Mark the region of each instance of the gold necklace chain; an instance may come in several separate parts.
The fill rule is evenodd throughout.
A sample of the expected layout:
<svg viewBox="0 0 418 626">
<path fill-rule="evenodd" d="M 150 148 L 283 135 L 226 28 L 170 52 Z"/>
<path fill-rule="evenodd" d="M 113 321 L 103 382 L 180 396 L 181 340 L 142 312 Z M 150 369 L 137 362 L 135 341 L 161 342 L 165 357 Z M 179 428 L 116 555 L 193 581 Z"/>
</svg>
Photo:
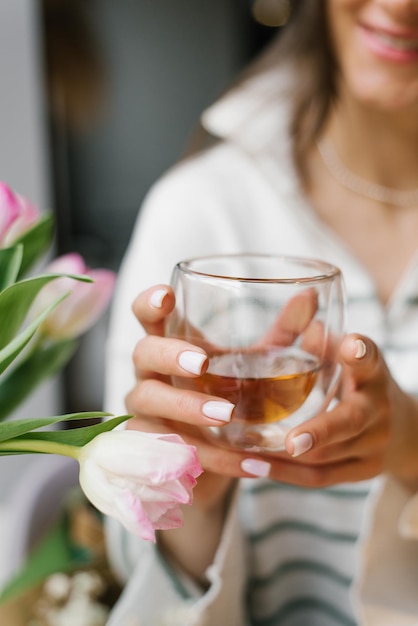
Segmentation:
<svg viewBox="0 0 418 626">
<path fill-rule="evenodd" d="M 387 187 L 374 183 L 370 182 L 359 177 L 343 165 L 330 141 L 324 140 L 317 143 L 317 148 L 325 166 L 333 177 L 339 184 L 355 194 L 374 201 L 400 208 L 406 208 L 413 207 L 418 205 L 418 189 L 407 191 L 403 191 Z"/>
</svg>

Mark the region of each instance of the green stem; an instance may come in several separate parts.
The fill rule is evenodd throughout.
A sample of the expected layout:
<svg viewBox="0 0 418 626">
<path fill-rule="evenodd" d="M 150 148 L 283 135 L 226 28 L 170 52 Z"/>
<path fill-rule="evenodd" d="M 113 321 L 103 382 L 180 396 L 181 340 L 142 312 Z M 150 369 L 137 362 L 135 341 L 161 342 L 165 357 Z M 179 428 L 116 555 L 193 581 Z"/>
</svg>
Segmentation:
<svg viewBox="0 0 418 626">
<path fill-rule="evenodd" d="M 45 453 L 56 454 L 73 458 L 77 460 L 79 456 L 79 447 L 66 444 L 63 444 L 51 441 L 39 440 L 28 440 L 22 439 L 16 440 L 12 440 L 0 442 L 0 451 L 20 452 L 31 453 Z"/>
</svg>

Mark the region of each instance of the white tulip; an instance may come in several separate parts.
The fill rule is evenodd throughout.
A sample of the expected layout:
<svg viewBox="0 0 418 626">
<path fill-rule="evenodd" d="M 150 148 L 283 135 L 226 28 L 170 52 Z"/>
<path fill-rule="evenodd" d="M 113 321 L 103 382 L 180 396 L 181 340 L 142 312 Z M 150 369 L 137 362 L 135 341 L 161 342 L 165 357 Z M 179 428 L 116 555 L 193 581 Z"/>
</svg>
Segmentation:
<svg viewBox="0 0 418 626">
<path fill-rule="evenodd" d="M 182 525 L 183 517 L 180 505 L 192 503 L 192 490 L 196 483 L 196 479 L 202 472 L 195 448 L 185 443 L 180 436 L 153 434 L 130 430 L 101 433 L 80 450 L 78 457 L 80 465 L 80 484 L 86 496 L 96 508 L 105 514 L 117 519 L 131 532 L 147 540 L 155 541 L 155 530 L 174 528 Z"/>
</svg>

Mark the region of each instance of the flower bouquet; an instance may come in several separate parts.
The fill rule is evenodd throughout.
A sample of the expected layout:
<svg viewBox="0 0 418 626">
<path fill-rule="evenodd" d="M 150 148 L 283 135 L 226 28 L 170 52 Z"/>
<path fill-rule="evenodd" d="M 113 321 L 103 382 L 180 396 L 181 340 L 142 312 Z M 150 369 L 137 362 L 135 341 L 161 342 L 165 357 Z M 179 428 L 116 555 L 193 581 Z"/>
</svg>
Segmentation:
<svg viewBox="0 0 418 626">
<path fill-rule="evenodd" d="M 5 183 L 0 183 L 0 456 L 30 453 L 53 454 L 71 458 L 79 463 L 78 483 L 90 510 L 117 518 L 128 530 L 147 540 L 155 541 L 155 530 L 179 527 L 182 523 L 180 504 L 190 504 L 196 479 L 202 470 L 193 447 L 186 445 L 178 435 L 157 435 L 114 429 L 128 419 L 128 415 L 112 416 L 101 411 L 57 416 L 8 419 L 20 403 L 41 383 L 58 372 L 75 353 L 80 335 L 91 327 L 107 307 L 114 287 L 115 274 L 107 269 L 88 270 L 79 254 L 69 254 L 55 259 L 39 275 L 33 270 L 48 251 L 53 235 L 53 217 L 48 214 L 43 216 L 27 199 L 15 193 Z M 35 570 L 6 585 L 0 596 L 0 606 L 30 584 L 39 581 L 40 572 L 46 573 L 35 564 Z M 57 617 L 55 622 L 36 622 L 52 626 L 61 624 Z M 62 427 L 77 419 L 77 428 Z M 57 562 L 56 571 L 64 564 Z M 47 571 L 53 561 L 49 557 Z"/>
</svg>

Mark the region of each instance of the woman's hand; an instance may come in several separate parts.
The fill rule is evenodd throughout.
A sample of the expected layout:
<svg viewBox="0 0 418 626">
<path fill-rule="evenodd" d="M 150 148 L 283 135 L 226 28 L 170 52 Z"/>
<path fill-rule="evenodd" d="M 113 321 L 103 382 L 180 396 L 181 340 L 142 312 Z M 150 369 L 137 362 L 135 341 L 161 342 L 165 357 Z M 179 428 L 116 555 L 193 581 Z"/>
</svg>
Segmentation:
<svg viewBox="0 0 418 626">
<path fill-rule="evenodd" d="M 343 371 L 340 400 L 336 406 L 295 427 L 286 437 L 286 452 L 267 456 L 256 455 L 223 449 L 209 442 L 202 433 L 202 426 L 221 425 L 228 420 L 233 406 L 221 398 L 212 398 L 197 392 L 174 389 L 169 382 L 169 375 L 195 376 L 205 371 L 208 365 L 205 352 L 200 348 L 183 341 L 163 338 L 164 319 L 174 306 L 174 295 L 169 287 L 157 286 L 139 295 L 133 306 L 134 312 L 148 334 L 137 346 L 134 355 L 137 383 L 127 398 L 128 409 L 138 417 L 132 421 L 132 426 L 145 430 L 178 431 L 188 442 L 197 446 L 201 463 L 207 472 L 201 479 L 196 495 L 199 505 L 209 508 L 219 502 L 221 476 L 223 476 L 223 494 L 227 491 L 232 477 L 268 475 L 272 478 L 297 485 L 317 487 L 370 478 L 384 471 L 390 472 L 400 480 L 414 487 L 418 485 L 418 401 L 401 390 L 391 375 L 377 346 L 368 338 L 355 334 L 346 336 L 340 349 Z M 215 410 L 218 419 L 208 417 L 208 412 Z M 225 421 L 219 420 L 222 412 Z"/>
<path fill-rule="evenodd" d="M 388 471 L 413 490 L 418 489 L 418 400 L 402 391 L 393 378 L 377 346 L 369 338 L 351 333 L 344 338 L 340 352 L 343 365 L 343 376 L 339 403 L 332 409 L 317 416 L 293 429 L 287 436 L 286 449 L 295 459 L 282 478 L 288 482 L 315 487 L 370 478 L 382 472 Z"/>
<path fill-rule="evenodd" d="M 138 320 L 147 332 L 147 336 L 138 342 L 133 355 L 137 383 L 126 398 L 127 409 L 136 416 L 130 422 L 130 427 L 145 430 L 169 432 L 178 432 L 190 443 L 199 447 L 199 459 L 205 469 L 230 478 L 251 475 L 255 476 L 266 475 L 269 469 L 269 463 L 255 457 L 253 465 L 247 454 L 223 449 L 210 443 L 203 435 L 202 427 L 221 426 L 230 420 L 234 405 L 222 398 L 212 397 L 199 392 L 174 388 L 170 382 L 170 376 L 196 377 L 205 372 L 209 362 L 203 349 L 182 340 L 163 337 L 164 319 L 174 307 L 174 296 L 171 289 L 165 286 L 158 286 L 144 292 L 138 296 L 133 305 L 134 312 Z"/>
<path fill-rule="evenodd" d="M 183 341 L 164 337 L 164 319 L 173 308 L 175 301 L 173 291 L 167 286 L 158 286 L 139 294 L 133 305 L 133 311 L 147 334 L 136 346 L 133 357 L 137 382 L 126 398 L 128 412 L 135 415 L 128 427 L 150 432 L 177 432 L 189 443 L 196 446 L 201 464 L 206 471 L 199 478 L 194 491 L 194 505 L 184 509 L 184 526 L 179 529 L 159 533 L 159 545 L 168 558 L 172 560 L 196 580 L 205 585 L 204 573 L 212 562 L 219 542 L 229 498 L 236 477 L 266 476 L 272 467 L 267 460 L 237 451 L 226 450 L 212 444 L 204 436 L 202 427 L 221 426 L 230 419 L 233 407 L 226 399 L 207 396 L 201 393 L 174 388 L 170 383 L 170 375 L 194 377 L 205 371 L 208 365 L 207 356 L 203 349 Z"/>
<path fill-rule="evenodd" d="M 174 294 L 168 286 L 156 286 L 139 295 L 133 305 L 134 313 L 147 334 L 136 346 L 133 357 L 137 381 L 127 398 L 127 408 L 134 416 L 129 427 L 152 432 L 177 432 L 189 443 L 196 446 L 200 461 L 205 470 L 194 491 L 195 504 L 185 510 L 185 523 L 183 528 L 160 534 L 160 546 L 166 555 L 197 580 L 205 584 L 204 574 L 218 546 L 230 493 L 236 477 L 265 476 L 295 485 L 318 487 L 370 478 L 386 470 L 413 489 L 418 487 L 418 401 L 402 391 L 392 377 L 376 345 L 368 338 L 355 334 L 346 336 L 341 347 L 343 374 L 339 403 L 332 409 L 318 415 L 289 432 L 286 439 L 286 451 L 272 455 L 250 455 L 244 452 L 222 449 L 204 437 L 204 427 L 226 424 L 230 418 L 234 406 L 224 399 L 208 396 L 198 392 L 174 388 L 170 382 L 171 375 L 193 377 L 204 373 L 208 365 L 207 356 L 203 349 L 181 340 L 164 337 L 164 320 L 174 307 Z"/>
</svg>

